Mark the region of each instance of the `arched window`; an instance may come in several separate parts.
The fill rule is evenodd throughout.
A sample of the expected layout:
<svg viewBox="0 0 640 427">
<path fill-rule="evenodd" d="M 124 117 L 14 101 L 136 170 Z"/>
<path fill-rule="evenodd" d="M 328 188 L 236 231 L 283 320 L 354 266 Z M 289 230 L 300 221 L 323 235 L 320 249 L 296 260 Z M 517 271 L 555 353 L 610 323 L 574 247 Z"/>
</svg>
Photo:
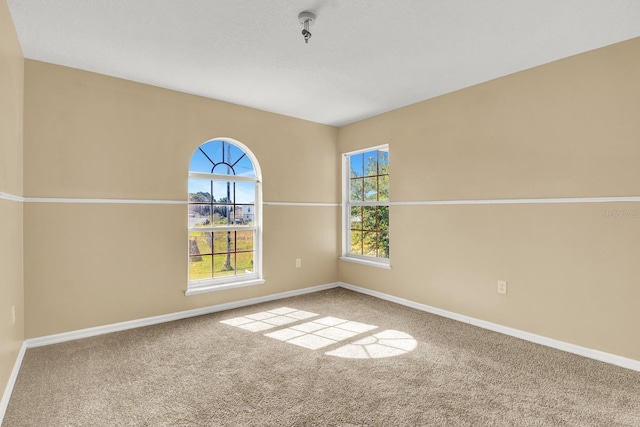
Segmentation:
<svg viewBox="0 0 640 427">
<path fill-rule="evenodd" d="M 210 140 L 199 147 L 192 156 L 189 169 L 188 190 L 189 197 L 188 204 L 188 251 L 189 277 L 187 295 L 240 286 L 263 283 L 261 271 L 261 175 L 257 160 L 247 147 L 237 141 L 225 138 Z"/>
</svg>

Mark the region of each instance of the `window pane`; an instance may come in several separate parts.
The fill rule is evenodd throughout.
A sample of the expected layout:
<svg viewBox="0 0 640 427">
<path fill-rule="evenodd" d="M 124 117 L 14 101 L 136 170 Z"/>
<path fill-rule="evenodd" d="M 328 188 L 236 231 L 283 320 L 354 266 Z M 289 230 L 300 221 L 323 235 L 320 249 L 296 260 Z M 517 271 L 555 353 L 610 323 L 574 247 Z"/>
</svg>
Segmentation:
<svg viewBox="0 0 640 427">
<path fill-rule="evenodd" d="M 376 206 L 363 206 L 363 230 L 376 230 Z"/>
<path fill-rule="evenodd" d="M 240 230 L 235 232 L 236 234 L 236 242 L 235 246 L 237 251 L 253 251 L 254 243 L 253 244 L 254 238 L 254 230 Z"/>
<path fill-rule="evenodd" d="M 350 177 L 363 177 L 363 154 L 355 154 L 349 156 L 350 170 Z"/>
<path fill-rule="evenodd" d="M 225 141 L 225 161 L 233 166 L 235 171 L 235 165 L 241 158 L 246 157 L 243 151 L 236 146 Z"/>
<path fill-rule="evenodd" d="M 213 167 L 213 163 L 204 155 L 200 149 L 198 149 L 193 154 L 189 168 L 190 171 L 199 172 L 210 173 Z"/>
<path fill-rule="evenodd" d="M 380 150 L 378 152 L 378 163 L 379 173 L 380 175 L 387 174 L 388 174 L 389 159 L 389 155 L 388 151 Z"/>
<path fill-rule="evenodd" d="M 350 201 L 362 201 L 364 197 L 363 194 L 364 180 L 361 178 L 350 179 Z"/>
<path fill-rule="evenodd" d="M 251 182 L 236 182 L 235 185 L 235 203 L 240 204 L 255 204 L 255 183 Z"/>
<path fill-rule="evenodd" d="M 255 170 L 251 161 L 248 156 L 244 156 L 239 162 L 234 165 L 234 169 L 237 175 L 242 176 L 255 177 Z"/>
<path fill-rule="evenodd" d="M 364 178 L 364 199 L 367 201 L 377 201 L 377 177 L 370 177 L 368 178 Z"/>
<path fill-rule="evenodd" d="M 387 206 L 378 206 L 377 209 L 376 213 L 377 217 L 377 229 L 386 231 L 388 230 L 389 222 L 389 207 Z"/>
<path fill-rule="evenodd" d="M 214 266 L 213 277 L 219 277 L 233 275 L 235 274 L 235 253 L 226 253 L 228 254 L 213 255 L 214 261 Z"/>
<path fill-rule="evenodd" d="M 373 256 L 373 257 L 377 256 L 377 234 L 379 233 L 373 232 L 363 232 L 363 255 L 369 256 Z"/>
<path fill-rule="evenodd" d="M 189 232 L 189 254 L 191 255 L 212 254 L 212 233 L 208 232 Z"/>
<path fill-rule="evenodd" d="M 389 199 L 389 179 L 388 175 L 383 175 L 378 177 L 378 200 L 381 201 L 388 201 Z"/>
<path fill-rule="evenodd" d="M 214 163 L 218 163 L 222 161 L 222 140 L 214 140 L 206 143 L 201 146 L 198 151 L 204 151 L 208 157 L 213 163 L 210 162 L 210 164 L 208 172 L 210 173 L 213 167 Z"/>
<path fill-rule="evenodd" d="M 378 238 L 378 257 L 387 258 L 389 258 L 389 236 L 388 232 L 380 232 Z"/>
<path fill-rule="evenodd" d="M 372 151 L 370 152 L 364 153 L 364 176 L 374 176 L 378 175 L 378 159 L 377 161 L 378 156 L 377 151 Z"/>
<path fill-rule="evenodd" d="M 191 256 L 189 264 L 189 280 L 211 279 L 212 275 L 212 255 L 206 256 Z"/>
<path fill-rule="evenodd" d="M 362 229 L 362 207 L 358 206 L 354 206 L 356 207 L 351 207 L 351 217 L 350 221 L 351 225 L 351 229 Z"/>
<path fill-rule="evenodd" d="M 219 203 L 233 203 L 233 198 L 234 190 L 232 182 L 221 181 L 212 181 L 213 185 L 213 196 L 214 202 Z"/>
<path fill-rule="evenodd" d="M 362 237 L 363 235 L 361 231 L 351 231 L 351 245 L 350 252 L 354 254 L 362 254 Z"/>
<path fill-rule="evenodd" d="M 229 231 L 225 232 L 214 232 L 214 253 L 218 254 L 223 253 L 231 252 L 235 250 L 235 240 L 234 236 L 236 232 L 234 231 Z"/>
<path fill-rule="evenodd" d="M 232 205 L 213 205 L 213 226 L 226 226 L 234 224 L 234 213 Z"/>
<path fill-rule="evenodd" d="M 235 205 L 235 208 L 233 218 L 235 220 L 235 224 L 244 225 L 254 225 L 254 219 L 255 205 Z"/>
<path fill-rule="evenodd" d="M 211 205 L 205 204 L 189 204 L 189 227 L 206 227 L 211 226 Z"/>
<path fill-rule="evenodd" d="M 253 273 L 254 269 L 253 264 L 254 263 L 253 258 L 253 252 L 246 252 L 242 253 L 236 253 L 236 260 L 237 264 L 236 273 L 237 275 Z"/>
<path fill-rule="evenodd" d="M 195 179 L 191 178 L 188 180 L 188 184 L 189 202 L 204 202 L 208 203 L 211 202 L 211 181 L 207 180 Z"/>
</svg>

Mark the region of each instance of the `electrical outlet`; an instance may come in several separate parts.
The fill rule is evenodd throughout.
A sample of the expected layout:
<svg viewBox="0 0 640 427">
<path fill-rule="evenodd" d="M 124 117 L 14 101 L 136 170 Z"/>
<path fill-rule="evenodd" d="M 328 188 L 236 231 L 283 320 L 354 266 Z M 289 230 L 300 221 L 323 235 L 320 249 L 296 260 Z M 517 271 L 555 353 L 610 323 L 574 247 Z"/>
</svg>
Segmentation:
<svg viewBox="0 0 640 427">
<path fill-rule="evenodd" d="M 505 281 L 499 280 L 497 283 L 497 293 L 500 294 L 507 294 L 507 282 Z"/>
<path fill-rule="evenodd" d="M 301 258 L 296 258 L 296 263 L 295 261 L 296 268 L 301 268 Z"/>
</svg>

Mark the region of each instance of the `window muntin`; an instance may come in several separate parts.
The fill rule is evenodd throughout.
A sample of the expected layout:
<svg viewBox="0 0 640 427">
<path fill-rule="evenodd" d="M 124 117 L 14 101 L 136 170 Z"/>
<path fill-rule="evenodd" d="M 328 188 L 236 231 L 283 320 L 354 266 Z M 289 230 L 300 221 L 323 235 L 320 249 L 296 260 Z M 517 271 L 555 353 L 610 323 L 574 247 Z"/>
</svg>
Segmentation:
<svg viewBox="0 0 640 427">
<path fill-rule="evenodd" d="M 189 289 L 220 284 L 226 284 L 260 278 L 260 186 L 259 175 L 247 150 L 227 140 L 215 139 L 204 144 L 196 150 L 191 160 L 188 183 L 188 237 Z"/>
<path fill-rule="evenodd" d="M 344 173 L 346 182 L 345 187 L 344 239 L 345 245 L 343 252 L 345 257 L 360 258 L 386 264 L 389 264 L 389 155 L 388 146 L 381 146 L 365 150 L 345 154 L 345 163 Z"/>
</svg>

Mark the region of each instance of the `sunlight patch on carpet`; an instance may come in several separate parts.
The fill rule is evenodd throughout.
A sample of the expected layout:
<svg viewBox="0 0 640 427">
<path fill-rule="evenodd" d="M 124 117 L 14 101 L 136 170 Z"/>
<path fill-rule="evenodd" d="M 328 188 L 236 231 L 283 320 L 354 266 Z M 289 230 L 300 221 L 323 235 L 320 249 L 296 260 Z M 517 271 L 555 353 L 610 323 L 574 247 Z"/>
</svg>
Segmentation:
<svg viewBox="0 0 640 427">
<path fill-rule="evenodd" d="M 318 316 L 318 314 L 286 307 L 276 309 L 257 313 L 249 315 L 225 320 L 220 322 L 221 323 L 237 327 L 254 332 L 261 331 L 288 324 L 313 317 Z"/>
<path fill-rule="evenodd" d="M 277 331 L 265 334 L 265 336 L 272 338 L 302 347 L 314 350 L 328 346 L 357 335 L 377 328 L 378 326 L 368 325 L 361 323 L 333 317 L 326 317 Z"/>
<path fill-rule="evenodd" d="M 316 350 L 333 345 L 378 328 L 378 326 L 377 326 L 329 316 L 263 334 L 264 336 L 311 350 Z M 417 346 L 417 341 L 409 334 L 394 330 L 386 330 L 341 346 L 324 354 L 331 356 L 354 359 L 372 359 L 399 356 L 414 350 Z M 220 321 L 221 323 L 254 332 L 263 331 L 318 316 L 318 314 L 286 307 L 276 309 Z"/>
<path fill-rule="evenodd" d="M 392 330 L 386 330 L 381 332 L 338 348 L 325 354 L 338 357 L 363 359 L 372 358 L 381 358 L 397 356 L 408 353 L 417 347 L 417 341 L 410 335 L 400 331 Z"/>
</svg>

